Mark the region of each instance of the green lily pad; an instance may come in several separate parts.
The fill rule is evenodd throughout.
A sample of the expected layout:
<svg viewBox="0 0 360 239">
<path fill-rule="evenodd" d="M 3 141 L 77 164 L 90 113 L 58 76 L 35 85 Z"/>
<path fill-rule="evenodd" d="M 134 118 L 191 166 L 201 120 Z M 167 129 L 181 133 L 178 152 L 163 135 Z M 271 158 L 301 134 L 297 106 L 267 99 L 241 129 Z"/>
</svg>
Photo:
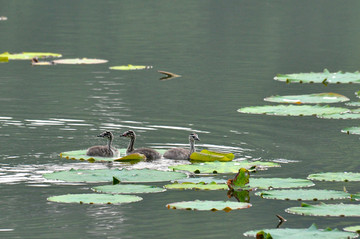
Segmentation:
<svg viewBox="0 0 360 239">
<path fill-rule="evenodd" d="M 253 167 L 257 167 L 257 169 L 265 169 L 269 167 L 280 167 L 280 165 L 276 163 L 270 162 L 255 161 L 251 161 L 243 160 L 245 161 L 234 162 L 236 161 L 228 162 L 214 162 L 196 163 L 188 165 L 183 165 L 171 166 L 168 168 L 175 170 L 182 170 L 197 173 L 209 174 L 210 173 L 237 173 L 239 169 L 240 168 L 244 168 L 249 169 Z"/>
<path fill-rule="evenodd" d="M 320 115 L 317 115 L 318 118 L 327 119 L 360 119 L 360 114 L 358 113 L 356 113 L 352 111 L 352 112 L 341 113 L 337 114 Z"/>
<path fill-rule="evenodd" d="M 109 69 L 114 70 L 137 70 L 150 69 L 153 67 L 151 66 L 135 65 L 128 64 L 130 65 L 115 66 L 109 67 Z"/>
<path fill-rule="evenodd" d="M 166 190 L 163 188 L 148 185 L 144 185 L 126 184 L 117 184 L 115 185 L 110 185 L 98 186 L 91 188 L 96 192 L 104 193 L 117 194 L 128 194 L 147 193 L 154 193 L 163 192 Z"/>
<path fill-rule="evenodd" d="M 360 181 L 360 173 L 344 172 L 326 172 L 328 173 L 324 173 L 310 174 L 307 178 L 311 180 L 324 181 L 342 181 L 346 182 L 351 181 Z"/>
<path fill-rule="evenodd" d="M 53 62 L 56 64 L 101 64 L 109 62 L 107 61 L 109 60 L 99 59 L 81 58 L 76 58 L 74 59 L 64 59 L 54 60 Z"/>
<path fill-rule="evenodd" d="M 126 203 L 137 202 L 142 200 L 142 198 L 137 196 L 131 195 L 119 195 L 105 194 L 92 193 L 88 194 L 70 194 L 64 195 L 54 196 L 47 198 L 48 201 L 66 203 L 71 203 L 92 204 L 119 204 Z"/>
<path fill-rule="evenodd" d="M 118 149 L 120 155 L 125 155 L 122 157 L 119 156 L 115 157 L 104 157 L 90 156 L 86 155 L 87 150 L 81 150 L 69 151 L 60 153 L 60 157 L 68 159 L 77 160 L 86 160 L 90 162 L 98 162 L 119 161 L 125 161 L 123 162 L 129 161 L 133 161 L 144 160 L 146 157 L 143 155 L 138 153 L 126 155 L 126 149 L 124 148 L 122 149 Z"/>
<path fill-rule="evenodd" d="M 360 201 L 360 193 L 355 194 L 351 195 L 351 198 L 355 200 Z"/>
<path fill-rule="evenodd" d="M 305 216 L 325 216 L 346 217 L 360 217 L 360 204 L 325 204 L 323 203 L 319 205 L 311 205 L 303 203 L 302 202 L 301 207 L 291 207 L 285 210 L 286 212 Z"/>
<path fill-rule="evenodd" d="M 227 190 L 229 189 L 227 185 L 225 184 L 218 184 L 214 182 L 212 183 L 207 183 L 209 184 L 201 183 L 176 183 L 164 185 L 165 188 L 168 189 L 175 189 L 188 190 L 186 189 L 195 190 Z"/>
<path fill-rule="evenodd" d="M 335 93 L 319 93 L 317 94 L 293 95 L 279 96 L 274 96 L 268 97 L 264 99 L 266 101 L 278 103 L 282 103 L 301 104 L 309 104 L 330 103 L 335 103 L 349 101 L 350 99 L 345 96 Z"/>
<path fill-rule="evenodd" d="M 60 180 L 68 182 L 109 182 L 113 181 L 113 178 L 121 182 L 158 182 L 175 180 L 187 177 L 187 175 L 183 173 L 177 172 L 163 171 L 148 169 L 137 169 L 133 170 L 119 169 L 108 169 L 86 170 L 75 170 L 73 169 L 69 171 L 60 171 L 43 175 L 46 179 L 55 180 Z"/>
<path fill-rule="evenodd" d="M 211 151 L 206 149 L 202 149 L 204 150 L 201 150 L 201 153 L 212 155 L 224 156 L 231 160 L 233 160 L 235 156 L 234 155 L 233 153 L 229 153 L 221 152 Z"/>
<path fill-rule="evenodd" d="M 360 234 L 360 225 L 356 226 L 351 226 L 343 228 L 344 231 L 352 232 L 356 232 Z"/>
<path fill-rule="evenodd" d="M 353 73 L 349 72 L 342 73 L 344 72 L 340 72 L 342 71 L 331 73 L 326 69 L 325 68 L 324 72 L 316 73 L 313 72 L 309 73 L 305 73 L 283 74 L 278 74 L 275 78 L 274 76 L 274 80 L 281 81 L 288 83 L 322 83 L 326 85 L 328 84 L 349 83 L 360 83 L 360 74 L 358 71 Z"/>
<path fill-rule="evenodd" d="M 196 200 L 194 201 L 187 201 L 171 203 L 166 205 L 168 209 L 176 209 L 197 210 L 214 211 L 223 210 L 227 212 L 228 212 L 232 210 L 249 208 L 252 205 L 249 203 L 238 202 L 224 201 L 206 201 Z"/>
<path fill-rule="evenodd" d="M 350 134 L 360 135 L 360 127 L 347 127 L 349 128 L 342 129 L 341 132 L 345 133 Z"/>
<path fill-rule="evenodd" d="M 345 105 L 350 106 L 356 107 L 360 107 L 360 102 L 348 102 L 346 103 L 345 104 Z"/>
<path fill-rule="evenodd" d="M 211 162 L 218 161 L 223 162 L 232 161 L 232 159 L 230 159 L 225 156 L 220 155 L 210 154 L 199 152 L 194 152 L 190 155 L 190 159 L 193 161 L 202 162 Z"/>
<path fill-rule="evenodd" d="M 356 238 L 357 236 L 355 233 L 343 232 L 336 229 L 329 229 L 331 228 L 323 229 L 318 229 L 314 223 L 313 225 L 306 229 L 304 228 L 294 229 L 290 228 L 268 229 L 256 230 L 248 231 L 244 233 L 245 236 L 256 237 L 256 235 L 259 231 L 263 231 L 270 234 L 274 239 L 302 239 L 306 238 L 307 239 L 316 239 L 320 238 L 333 239 L 341 239 Z"/>
<path fill-rule="evenodd" d="M 196 183 L 206 184 L 213 183 L 222 184 L 226 184 L 227 180 L 223 179 L 219 179 L 212 177 L 192 177 L 194 178 L 190 178 L 180 179 L 173 182 L 181 184 L 182 183 L 191 183 L 198 184 Z"/>
<path fill-rule="evenodd" d="M 254 194 L 260 196 L 263 198 L 269 199 L 290 200 L 299 200 L 297 201 L 306 200 L 315 200 L 313 201 L 322 200 L 326 200 L 343 199 L 350 198 L 350 194 L 342 191 L 326 190 L 306 189 L 298 189 L 294 190 L 273 190 L 258 192 Z"/>
<path fill-rule="evenodd" d="M 275 106 L 269 105 L 265 106 L 258 106 L 246 107 L 238 109 L 238 112 L 242 113 L 257 114 L 273 115 L 282 116 L 310 116 L 330 114 L 343 113 L 349 111 L 348 109 L 339 107 L 335 107 L 315 105 L 303 105 L 299 106 L 295 105 L 277 105 Z"/>
<path fill-rule="evenodd" d="M 6 57 L 10 60 L 29 60 L 35 57 L 41 58 L 56 57 L 62 57 L 62 55 L 57 53 L 36 52 L 25 52 L 14 54 L 12 54 L 8 52 L 3 52 L 5 53 L 0 54 L 0 57 Z"/>
</svg>

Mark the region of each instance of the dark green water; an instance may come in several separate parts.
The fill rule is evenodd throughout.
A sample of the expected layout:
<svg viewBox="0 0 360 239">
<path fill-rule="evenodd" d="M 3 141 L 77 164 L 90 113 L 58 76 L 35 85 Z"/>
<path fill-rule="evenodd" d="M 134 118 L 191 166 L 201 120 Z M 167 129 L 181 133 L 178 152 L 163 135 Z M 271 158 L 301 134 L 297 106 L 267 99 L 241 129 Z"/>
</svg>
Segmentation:
<svg viewBox="0 0 360 239">
<path fill-rule="evenodd" d="M 359 71 L 360 54 L 359 1 L 353 1 L 192 1 L 36 1 L 28 0 L 8 1 L 0 0 L 0 14 L 8 17 L 8 21 L 0 21 L 0 52 L 44 51 L 61 53 L 66 58 L 98 58 L 110 60 L 106 65 L 63 65 L 34 67 L 27 61 L 16 61 L 0 64 L 0 170 L 0 238 L 242 238 L 244 231 L 265 228 L 274 228 L 277 224 L 276 214 L 280 214 L 288 220 L 283 227 L 308 227 L 314 222 L 320 227 L 343 227 L 358 224 L 360 220 L 353 218 L 329 218 L 296 216 L 283 212 L 288 206 L 299 206 L 301 202 L 266 200 L 250 194 L 253 208 L 229 212 L 203 212 L 168 210 L 165 205 L 171 202 L 200 199 L 227 200 L 226 192 L 180 191 L 141 195 L 145 200 L 134 204 L 104 206 L 50 203 L 45 199 L 50 196 L 69 193 L 88 193 L 92 185 L 70 185 L 47 182 L 40 176 L 45 172 L 75 168 L 104 168 L 108 165 L 69 161 L 58 157 L 59 152 L 81 149 L 104 142 L 94 136 L 106 128 L 117 133 L 133 128 L 139 136 L 136 145 L 164 148 L 177 144 L 186 144 L 188 132 L 197 131 L 201 139 L 198 148 L 226 149 L 234 152 L 236 157 L 267 160 L 283 159 L 300 161 L 296 163 L 282 164 L 281 168 L 259 172 L 257 176 L 305 178 L 310 173 L 329 171 L 359 171 L 359 137 L 340 133 L 341 128 L 359 125 L 355 120 L 323 120 L 310 117 L 279 117 L 240 114 L 236 110 L 240 107 L 265 104 L 262 98 L 273 95 L 337 92 L 357 101 L 354 92 L 360 89 L 355 85 L 305 85 L 278 83 L 272 79 L 277 73 L 318 72 L 326 68 L 332 71 Z M 125 64 L 153 65 L 153 71 L 109 71 L 109 66 Z M 315 187 L 342 190 L 344 185 L 351 192 L 360 192 L 359 183 L 317 183 Z M 160 81 L 161 75 L 156 70 L 170 71 L 183 76 L 169 81 Z M 169 162 L 159 161 L 159 165 L 141 163 L 133 167 L 167 168 Z M 116 138 L 115 145 L 125 148 L 127 141 Z"/>
</svg>

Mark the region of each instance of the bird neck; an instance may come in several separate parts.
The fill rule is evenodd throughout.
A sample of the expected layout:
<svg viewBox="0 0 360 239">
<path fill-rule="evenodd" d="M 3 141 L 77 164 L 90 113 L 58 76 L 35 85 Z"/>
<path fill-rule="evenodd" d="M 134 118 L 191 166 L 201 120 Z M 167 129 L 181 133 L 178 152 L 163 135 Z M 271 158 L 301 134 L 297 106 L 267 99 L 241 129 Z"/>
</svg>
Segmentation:
<svg viewBox="0 0 360 239">
<path fill-rule="evenodd" d="M 109 150 L 111 150 L 111 146 L 113 138 L 110 136 L 108 140 L 108 144 L 107 145 Z"/>
<path fill-rule="evenodd" d="M 189 139 L 190 145 L 190 153 L 191 155 L 194 151 L 195 153 L 195 141 L 191 139 Z"/>
<path fill-rule="evenodd" d="M 130 140 L 127 150 L 128 153 L 133 151 L 134 149 L 135 136 L 133 137 L 131 137 Z"/>
</svg>

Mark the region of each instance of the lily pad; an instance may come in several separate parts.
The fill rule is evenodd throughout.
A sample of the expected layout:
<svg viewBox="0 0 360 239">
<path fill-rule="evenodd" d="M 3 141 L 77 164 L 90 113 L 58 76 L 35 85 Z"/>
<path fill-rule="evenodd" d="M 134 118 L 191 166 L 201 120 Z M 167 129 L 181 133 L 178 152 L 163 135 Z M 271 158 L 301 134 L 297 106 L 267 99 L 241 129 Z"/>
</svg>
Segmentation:
<svg viewBox="0 0 360 239">
<path fill-rule="evenodd" d="M 96 192 L 104 193 L 117 194 L 129 194 L 148 193 L 154 193 L 163 192 L 166 190 L 163 188 L 148 185 L 144 185 L 124 184 L 117 184 L 115 185 L 108 185 L 93 187 L 92 189 Z"/>
<path fill-rule="evenodd" d="M 0 62 L 8 62 L 9 60 L 7 56 L 0 56 Z"/>
<path fill-rule="evenodd" d="M 340 113 L 324 115 L 320 115 L 316 116 L 319 118 L 326 119 L 360 119 L 360 114 L 358 113 L 350 112 L 346 112 L 344 113 Z"/>
<path fill-rule="evenodd" d="M 264 99 L 266 101 L 278 103 L 302 104 L 310 104 L 331 103 L 335 103 L 349 101 L 350 99 L 345 96 L 335 93 L 320 93 L 316 94 L 294 95 L 278 96 L 280 95 L 268 97 Z"/>
<path fill-rule="evenodd" d="M 345 105 L 350 106 L 356 107 L 360 107 L 360 102 L 348 102 L 346 103 L 345 104 Z"/>
<path fill-rule="evenodd" d="M 360 234 L 360 225 L 356 226 L 351 226 L 343 228 L 344 231 L 352 232 L 356 232 Z"/>
<path fill-rule="evenodd" d="M 314 223 L 313 225 L 306 229 L 305 228 L 293 229 L 291 228 L 265 229 L 248 231 L 244 233 L 245 236 L 256 237 L 256 235 L 259 231 L 263 231 L 270 234 L 274 239 L 302 239 L 306 238 L 307 239 L 316 239 L 320 238 L 333 239 L 339 239 L 356 238 L 358 234 L 352 233 L 339 231 L 338 229 L 329 229 L 331 228 L 323 229 L 318 229 Z"/>
<path fill-rule="evenodd" d="M 177 209 L 196 210 L 213 211 L 224 210 L 224 211 L 228 212 L 232 210 L 250 208 L 252 204 L 248 203 L 239 202 L 223 201 L 206 201 L 197 200 L 193 201 L 187 201 L 171 203 L 166 205 L 168 209 Z"/>
<path fill-rule="evenodd" d="M 311 180 L 324 181 L 342 181 L 346 182 L 351 181 L 360 181 L 360 173 L 344 172 L 329 172 L 325 173 L 310 174 L 307 178 Z"/>
<path fill-rule="evenodd" d="M 150 69 L 153 67 L 151 66 L 135 65 L 128 64 L 130 65 L 115 66 L 109 67 L 109 69 L 114 70 L 137 70 Z"/>
<path fill-rule="evenodd" d="M 312 72 L 308 73 L 304 73 L 284 74 L 278 74 L 274 79 L 278 81 L 282 81 L 288 83 L 322 83 L 326 85 L 328 84 L 349 83 L 360 83 L 360 74 L 358 71 L 353 73 L 349 72 L 344 73 L 340 71 L 338 72 L 330 73 L 326 68 L 323 72 L 317 73 Z"/>
<path fill-rule="evenodd" d="M 64 195 L 54 196 L 47 198 L 48 201 L 66 203 L 71 203 L 92 204 L 119 204 L 126 203 L 137 202 L 142 200 L 142 198 L 137 196 L 131 195 L 119 195 L 105 194 L 92 193 L 88 194 L 70 194 Z"/>
<path fill-rule="evenodd" d="M 235 156 L 234 155 L 233 153 L 229 153 L 221 152 L 211 151 L 206 149 L 202 149 L 204 150 L 201 150 L 201 153 L 212 155 L 224 156 L 231 160 L 233 160 Z"/>
<path fill-rule="evenodd" d="M 350 134 L 360 135 L 360 127 L 347 127 L 349 128 L 342 129 L 341 132 L 345 133 Z"/>
<path fill-rule="evenodd" d="M 295 105 L 277 105 L 275 106 L 269 105 L 265 106 L 258 106 L 246 107 L 238 109 L 238 112 L 242 113 L 257 114 L 273 115 L 282 116 L 312 116 L 319 115 L 332 114 L 343 113 L 349 111 L 348 109 L 339 107 L 335 107 L 315 105 L 303 105 L 299 106 Z"/>
<path fill-rule="evenodd" d="M 255 161 L 251 161 L 243 160 L 245 161 L 234 162 L 236 161 L 228 162 L 214 162 L 196 163 L 188 165 L 183 165 L 171 166 L 168 168 L 175 170 L 182 170 L 197 173 L 209 174 L 210 173 L 237 173 L 239 169 L 240 168 L 244 168 L 249 169 L 253 167 L 257 167 L 257 169 L 265 169 L 269 167 L 280 167 L 280 165 L 276 163 L 270 162 Z"/>
<path fill-rule="evenodd" d="M 158 182 L 175 180 L 187 177 L 187 175 L 183 173 L 177 172 L 163 171 L 148 169 L 137 169 L 133 170 L 119 169 L 108 169 L 86 170 L 76 170 L 72 169 L 69 171 L 60 171 L 43 175 L 46 179 L 55 180 L 60 180 L 68 182 L 109 182 L 113 181 L 113 178 L 121 182 Z"/>
<path fill-rule="evenodd" d="M 90 156 L 86 155 L 86 150 L 81 150 L 69 151 L 60 153 L 60 157 L 68 159 L 77 160 L 87 160 L 90 162 L 97 162 L 118 161 L 129 161 L 144 160 L 146 157 L 143 155 L 138 153 L 134 154 L 126 155 L 126 150 L 125 148 L 121 149 L 118 149 L 120 155 L 124 155 L 126 156 L 120 157 L 121 156 L 113 157 L 102 157 Z"/>
<path fill-rule="evenodd" d="M 202 162 L 211 162 L 218 161 L 223 162 L 232 161 L 232 159 L 230 159 L 225 156 L 220 155 L 210 154 L 199 152 L 194 152 L 190 155 L 190 159 L 193 161 Z"/>
<path fill-rule="evenodd" d="M 3 52 L 5 53 L 0 54 L 0 57 L 8 57 L 9 60 L 29 60 L 35 57 L 42 58 L 54 57 L 59 58 L 57 57 L 62 57 L 62 55 L 57 53 L 38 52 L 24 52 L 20 53 L 12 54 L 8 52 Z"/>
<path fill-rule="evenodd" d="M 305 216 L 325 216 L 346 217 L 360 217 L 360 204 L 325 204 L 323 203 L 319 205 L 311 205 L 303 203 L 302 202 L 301 207 L 291 207 L 285 210 L 286 212 Z"/>
<path fill-rule="evenodd" d="M 360 201 L 360 193 L 355 194 L 351 195 L 351 198 L 355 200 Z"/>
<path fill-rule="evenodd" d="M 109 60 L 99 59 L 81 58 L 76 58 L 74 59 L 64 59 L 54 60 L 53 62 L 56 64 L 101 64 L 109 62 L 107 61 Z"/>
<path fill-rule="evenodd" d="M 214 182 L 212 183 L 206 183 L 208 184 L 202 183 L 176 183 L 164 185 L 165 188 L 168 189 L 178 189 L 185 190 L 189 189 L 194 190 L 228 190 L 228 186 L 225 184 L 218 184 Z"/>
<path fill-rule="evenodd" d="M 273 190 L 258 192 L 254 194 L 260 196 L 263 198 L 269 199 L 288 200 L 299 200 L 297 201 L 306 200 L 315 200 L 313 201 L 322 200 L 326 200 L 343 199 L 350 198 L 350 194 L 342 191 L 326 190 L 306 189 L 298 189 L 294 190 Z"/>
</svg>

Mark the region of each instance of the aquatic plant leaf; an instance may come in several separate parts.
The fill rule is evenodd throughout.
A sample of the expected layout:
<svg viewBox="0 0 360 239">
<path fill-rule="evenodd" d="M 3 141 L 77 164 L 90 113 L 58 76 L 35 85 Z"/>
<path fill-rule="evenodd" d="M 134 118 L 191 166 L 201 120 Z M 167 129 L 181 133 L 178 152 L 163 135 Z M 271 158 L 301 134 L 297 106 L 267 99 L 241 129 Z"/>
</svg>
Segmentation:
<svg viewBox="0 0 360 239">
<path fill-rule="evenodd" d="M 359 113 L 355 113 L 352 111 L 353 112 L 348 112 L 332 114 L 322 115 L 317 115 L 318 118 L 325 119 L 360 119 L 360 115 Z"/>
<path fill-rule="evenodd" d="M 8 62 L 9 60 L 7 56 L 1 56 L 0 54 L 0 62 Z"/>
<path fill-rule="evenodd" d="M 212 162 L 196 163 L 188 165 L 184 165 L 170 166 L 169 168 L 173 170 L 182 170 L 197 173 L 209 174 L 210 173 L 237 173 L 239 169 L 240 168 L 244 168 L 249 169 L 253 167 L 255 167 L 258 169 L 265 169 L 269 167 L 279 167 L 281 166 L 277 163 L 269 162 L 255 161 L 251 161 L 243 160 L 245 161 L 234 162 L 236 161 L 228 162 Z"/>
<path fill-rule="evenodd" d="M 249 203 L 238 202 L 226 201 L 210 201 L 206 200 L 204 201 L 198 200 L 194 200 L 196 201 L 187 201 L 171 203 L 166 205 L 167 208 L 172 209 L 176 209 L 197 210 L 214 211 L 223 210 L 227 212 L 228 212 L 232 210 L 249 208 L 252 205 Z"/>
<path fill-rule="evenodd" d="M 321 83 L 327 85 L 327 84 L 342 83 L 360 83 L 360 73 L 358 72 L 346 72 L 344 73 L 340 71 L 338 72 L 331 73 L 326 69 L 325 68 L 324 72 L 316 73 L 313 72 L 309 73 L 305 73 L 283 74 L 279 74 L 273 78 L 275 79 L 273 80 L 282 81 L 288 83 Z"/>
<path fill-rule="evenodd" d="M 59 58 L 57 57 L 62 57 L 62 55 L 57 53 L 38 52 L 24 52 L 20 53 L 12 54 L 8 52 L 3 52 L 5 53 L 0 54 L 0 57 L 8 57 L 9 60 L 29 60 L 35 57 L 42 58 L 54 57 Z"/>
<path fill-rule="evenodd" d="M 313 200 L 315 201 L 320 200 L 324 200 L 343 199 L 350 198 L 350 194 L 342 191 L 327 190 L 305 189 L 291 189 L 287 190 L 273 190 L 258 192 L 254 194 L 263 198 L 269 199 L 288 200 L 299 200 L 297 201 L 306 200 Z"/>
<path fill-rule="evenodd" d="M 73 151 L 69 151 L 60 153 L 60 157 L 68 159 L 77 160 L 87 160 L 91 162 L 100 162 L 113 161 L 117 160 L 121 161 L 122 159 L 120 156 L 116 157 L 104 157 L 90 156 L 86 155 L 87 150 L 75 150 Z M 120 155 L 126 155 L 126 149 L 118 149 Z"/>
<path fill-rule="evenodd" d="M 360 233 L 360 225 L 356 226 L 351 226 L 343 228 L 344 231 L 353 232 L 355 232 Z"/>
<path fill-rule="evenodd" d="M 340 131 L 344 133 L 351 134 L 360 135 L 360 127 L 347 127 L 349 128 L 345 128 Z"/>
<path fill-rule="evenodd" d="M 154 193 L 163 192 L 166 190 L 163 188 L 147 185 L 127 184 L 118 184 L 116 185 L 110 185 L 98 186 L 91 188 L 96 192 L 104 193 L 117 194 L 129 194 L 148 193 Z"/>
<path fill-rule="evenodd" d="M 219 179 L 212 177 L 194 177 L 190 178 L 180 179 L 172 182 L 179 183 L 197 183 L 206 184 L 213 183 L 222 184 L 226 184 L 227 180 L 223 179 Z"/>
<path fill-rule="evenodd" d="M 345 104 L 345 105 L 350 106 L 356 107 L 360 107 L 360 102 L 348 102 L 346 103 Z"/>
<path fill-rule="evenodd" d="M 360 217 L 360 204 L 324 204 L 324 203 L 317 205 L 311 205 L 303 203 L 302 202 L 301 207 L 291 207 L 285 210 L 285 211 L 289 213 L 307 216 L 325 216 L 346 217 Z"/>
<path fill-rule="evenodd" d="M 221 152 L 211 151 L 206 149 L 202 149 L 204 150 L 201 150 L 201 153 L 212 155 L 222 156 L 226 157 L 231 160 L 233 160 L 235 156 L 234 155 L 233 153 L 229 153 Z"/>
<path fill-rule="evenodd" d="M 355 194 L 351 195 L 351 198 L 355 200 L 360 201 L 360 193 Z"/>
<path fill-rule="evenodd" d="M 342 181 L 346 182 L 351 181 L 360 181 L 360 173 L 344 172 L 328 172 L 324 173 L 310 174 L 307 178 L 311 180 L 324 181 Z"/>
<path fill-rule="evenodd" d="M 255 237 L 259 231 L 263 231 L 270 234 L 274 239 L 305 239 L 303 238 L 310 239 L 316 239 L 320 238 L 333 239 L 341 239 L 354 238 L 357 236 L 355 233 L 343 232 L 337 229 L 333 229 L 333 230 L 329 228 L 325 229 L 318 229 L 314 223 L 311 227 L 307 228 L 299 228 L 295 229 L 291 228 L 265 229 L 248 231 L 243 234 L 246 236 Z"/>
<path fill-rule="evenodd" d="M 68 182 L 113 182 L 113 177 L 122 182 L 158 182 L 175 180 L 187 177 L 187 175 L 183 173 L 177 172 L 163 171 L 148 169 L 136 169 L 132 170 L 120 169 L 108 169 L 86 170 L 73 170 L 68 171 L 60 171 L 46 174 L 42 175 L 47 179 L 56 180 L 60 180 Z"/>
<path fill-rule="evenodd" d="M 193 152 L 190 156 L 190 160 L 200 162 L 211 162 L 218 161 L 223 162 L 232 161 L 232 159 L 230 159 L 225 156 L 217 155 L 213 154 L 209 154 L 200 152 Z"/>
<path fill-rule="evenodd" d="M 47 198 L 48 201 L 66 203 L 71 203 L 92 204 L 119 204 L 126 203 L 137 202 L 142 200 L 142 198 L 134 195 L 118 195 L 106 194 L 92 193 L 89 193 L 85 194 L 70 194 L 64 195 L 54 196 Z"/>
<path fill-rule="evenodd" d="M 350 99 L 345 96 L 335 93 L 320 93 L 316 94 L 294 95 L 279 96 L 279 95 L 264 98 L 265 102 L 266 101 L 278 103 L 302 104 L 310 104 L 331 103 L 335 103 L 349 101 Z"/>
<path fill-rule="evenodd" d="M 114 70 L 137 70 L 150 69 L 153 67 L 151 66 L 135 65 L 128 64 L 130 65 L 115 66 L 109 67 L 109 69 Z"/>
<path fill-rule="evenodd" d="M 246 107 L 238 109 L 238 112 L 242 113 L 257 114 L 273 115 L 282 116 L 308 116 L 321 115 L 330 114 L 343 113 L 349 111 L 348 109 L 339 107 L 335 107 L 315 105 L 303 105 L 299 106 L 295 105 L 277 105 L 275 106 L 269 105 L 265 106 L 258 106 Z"/>
<path fill-rule="evenodd" d="M 109 60 L 99 59 L 81 58 L 75 58 L 73 59 L 62 59 L 54 60 L 53 62 L 56 64 L 101 64 L 109 62 L 107 61 Z"/>
<path fill-rule="evenodd" d="M 114 159 L 114 161 L 123 161 L 121 162 L 130 161 L 136 161 L 145 160 L 146 158 L 146 156 L 142 154 L 138 153 L 133 153 L 117 159 Z"/>
<path fill-rule="evenodd" d="M 246 184 L 250 184 L 249 183 L 250 174 L 248 170 L 244 168 L 240 168 L 238 172 L 235 176 L 233 180 L 232 181 L 231 185 L 237 187 L 245 187 Z"/>
<path fill-rule="evenodd" d="M 167 189 L 180 189 L 184 190 L 188 189 L 193 190 L 228 190 L 228 186 L 226 184 L 208 183 L 209 184 L 201 183 L 175 183 L 171 184 L 168 184 L 163 186 Z"/>
</svg>

